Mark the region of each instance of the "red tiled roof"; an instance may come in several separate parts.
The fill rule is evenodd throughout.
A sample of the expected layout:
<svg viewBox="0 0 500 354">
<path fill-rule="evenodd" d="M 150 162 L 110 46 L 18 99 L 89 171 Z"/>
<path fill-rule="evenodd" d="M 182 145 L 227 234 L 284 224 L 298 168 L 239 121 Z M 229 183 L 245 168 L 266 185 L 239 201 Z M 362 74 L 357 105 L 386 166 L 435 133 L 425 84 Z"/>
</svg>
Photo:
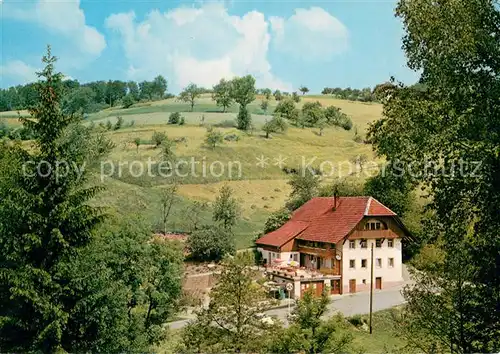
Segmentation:
<svg viewBox="0 0 500 354">
<path fill-rule="evenodd" d="M 261 244 L 279 247 L 281 246 L 296 236 L 306 228 L 310 224 L 307 222 L 290 220 L 278 229 L 267 234 L 259 238 L 256 242 L 257 244 Z"/>
<path fill-rule="evenodd" d="M 396 213 L 395 213 L 377 200 L 373 198 L 370 198 L 367 209 L 366 215 L 369 216 L 387 216 L 389 215 L 396 216 Z"/>
<path fill-rule="evenodd" d="M 348 235 L 365 216 L 396 216 L 396 214 L 372 197 L 337 197 L 337 208 L 334 210 L 334 197 L 322 197 L 320 198 L 313 198 L 294 212 L 290 220 L 280 228 L 261 237 L 255 243 L 275 246 L 279 247 L 294 237 L 304 240 L 322 242 L 336 243 Z"/>
</svg>

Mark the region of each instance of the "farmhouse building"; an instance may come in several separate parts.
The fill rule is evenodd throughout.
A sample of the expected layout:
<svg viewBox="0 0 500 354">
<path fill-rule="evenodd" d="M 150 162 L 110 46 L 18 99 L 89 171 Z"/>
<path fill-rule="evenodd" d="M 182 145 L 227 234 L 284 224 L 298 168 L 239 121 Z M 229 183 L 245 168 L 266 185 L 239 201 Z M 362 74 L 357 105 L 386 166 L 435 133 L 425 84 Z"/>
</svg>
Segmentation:
<svg viewBox="0 0 500 354">
<path fill-rule="evenodd" d="M 306 289 L 313 288 L 319 295 L 325 286 L 329 287 L 332 294 L 352 293 L 369 290 L 371 278 L 371 248 L 373 244 L 373 255 L 374 289 L 381 289 L 402 283 L 402 241 L 409 233 L 395 213 L 372 197 L 322 197 L 312 199 L 294 212 L 290 220 L 278 229 L 259 238 L 256 242 L 258 249 L 261 253 L 268 272 L 277 283 L 293 283 L 293 297 L 300 297 Z"/>
</svg>

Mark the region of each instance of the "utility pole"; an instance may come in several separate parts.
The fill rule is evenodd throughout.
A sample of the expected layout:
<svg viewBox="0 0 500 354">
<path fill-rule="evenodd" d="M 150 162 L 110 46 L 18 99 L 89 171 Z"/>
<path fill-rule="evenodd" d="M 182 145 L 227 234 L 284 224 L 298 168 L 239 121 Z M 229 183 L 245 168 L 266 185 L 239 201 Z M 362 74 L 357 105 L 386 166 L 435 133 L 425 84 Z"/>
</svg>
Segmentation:
<svg viewBox="0 0 500 354">
<path fill-rule="evenodd" d="M 370 290 L 370 294 L 369 323 L 369 333 L 372 334 L 372 322 L 373 302 L 373 290 L 374 270 L 374 252 L 373 241 L 371 244 L 371 269 Z"/>
</svg>

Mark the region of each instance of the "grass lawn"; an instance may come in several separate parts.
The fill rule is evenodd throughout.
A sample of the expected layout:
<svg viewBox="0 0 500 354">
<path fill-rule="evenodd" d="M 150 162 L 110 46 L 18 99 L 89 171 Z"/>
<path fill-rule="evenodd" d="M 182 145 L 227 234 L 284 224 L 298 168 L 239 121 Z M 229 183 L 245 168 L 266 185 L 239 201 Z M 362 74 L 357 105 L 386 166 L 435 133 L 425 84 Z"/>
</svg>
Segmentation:
<svg viewBox="0 0 500 354">
<path fill-rule="evenodd" d="M 373 319 L 372 334 L 362 329 L 359 329 L 353 326 L 351 328 L 351 332 L 354 338 L 353 342 L 357 348 L 359 348 L 362 353 L 391 353 L 400 352 L 401 350 L 406 344 L 403 338 L 399 337 L 399 332 L 396 325 L 393 321 L 393 313 L 397 313 L 400 309 L 398 307 L 380 311 L 373 313 Z M 368 319 L 368 315 L 364 315 L 363 317 Z"/>
</svg>

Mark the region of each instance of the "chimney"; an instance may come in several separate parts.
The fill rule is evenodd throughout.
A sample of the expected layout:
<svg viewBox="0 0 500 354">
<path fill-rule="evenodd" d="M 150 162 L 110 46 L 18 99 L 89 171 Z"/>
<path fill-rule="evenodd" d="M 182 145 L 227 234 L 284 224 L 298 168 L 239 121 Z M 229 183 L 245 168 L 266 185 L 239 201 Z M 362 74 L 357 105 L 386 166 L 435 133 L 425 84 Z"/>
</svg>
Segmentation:
<svg viewBox="0 0 500 354">
<path fill-rule="evenodd" d="M 338 191 L 337 187 L 335 187 L 333 193 L 333 210 L 334 212 L 337 208 L 338 204 Z"/>
</svg>

